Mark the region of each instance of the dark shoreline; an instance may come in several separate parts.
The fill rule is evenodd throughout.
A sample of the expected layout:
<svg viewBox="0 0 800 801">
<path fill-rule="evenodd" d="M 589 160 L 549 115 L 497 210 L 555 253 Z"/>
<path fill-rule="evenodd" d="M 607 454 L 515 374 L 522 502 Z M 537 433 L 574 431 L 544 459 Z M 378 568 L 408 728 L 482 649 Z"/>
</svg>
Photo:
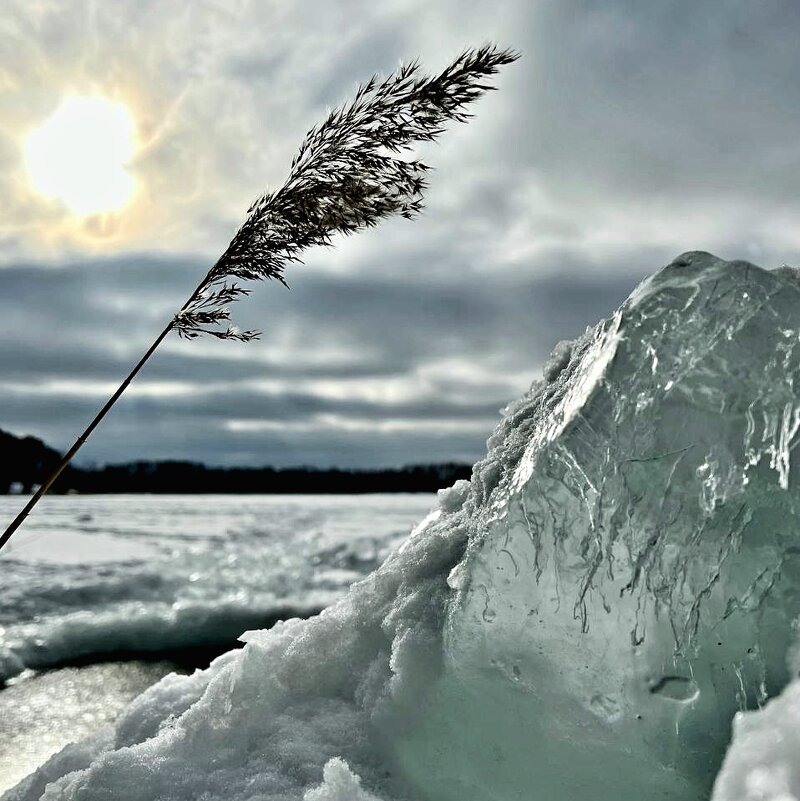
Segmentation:
<svg viewBox="0 0 800 801">
<path fill-rule="evenodd" d="M 451 485 L 460 478 L 469 478 L 472 466 L 454 465 L 415 466 L 393 470 L 351 471 L 337 469 L 323 470 L 308 468 L 277 469 L 271 468 L 211 468 L 201 464 L 181 462 L 140 462 L 135 464 L 112 465 L 93 470 L 75 469 L 55 485 L 56 491 L 101 494 L 140 493 L 169 494 L 357 494 L 426 492 L 431 493 Z"/>
<path fill-rule="evenodd" d="M 471 475 L 471 464 L 452 462 L 374 469 L 321 468 L 302 466 L 288 468 L 260 467 L 215 467 L 188 461 L 137 461 L 96 467 L 68 467 L 50 489 L 51 494 L 326 494 L 433 493 Z M 35 486 L 43 483 L 61 459 L 60 453 L 34 437 L 19 438 L 0 429 L 0 453 L 4 454 L 0 467 L 0 494 L 30 494 Z"/>
</svg>

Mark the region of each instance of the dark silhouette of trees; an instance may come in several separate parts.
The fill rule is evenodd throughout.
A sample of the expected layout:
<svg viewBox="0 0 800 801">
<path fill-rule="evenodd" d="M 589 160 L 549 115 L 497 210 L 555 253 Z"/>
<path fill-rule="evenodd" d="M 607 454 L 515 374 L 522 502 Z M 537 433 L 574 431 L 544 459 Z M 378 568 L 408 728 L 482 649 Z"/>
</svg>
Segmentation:
<svg viewBox="0 0 800 801">
<path fill-rule="evenodd" d="M 472 469 L 469 465 L 449 463 L 369 470 L 325 469 L 306 467 L 279 469 L 268 467 L 209 467 L 201 463 L 185 461 L 138 461 L 92 468 L 69 467 L 53 485 L 52 492 L 105 493 L 201 494 L 224 493 L 308 494 L 334 494 L 396 492 L 432 492 L 450 485 L 459 478 L 469 478 Z M 13 484 L 18 484 L 25 493 L 30 493 L 60 461 L 61 454 L 34 437 L 19 438 L 0 430 L 0 493 L 7 493 Z"/>
<path fill-rule="evenodd" d="M 0 493 L 8 493 L 13 484 L 19 484 L 23 492 L 30 493 L 35 485 L 41 484 L 61 460 L 62 455 L 57 451 L 49 447 L 42 441 L 31 436 L 19 438 L 0 429 Z"/>
</svg>

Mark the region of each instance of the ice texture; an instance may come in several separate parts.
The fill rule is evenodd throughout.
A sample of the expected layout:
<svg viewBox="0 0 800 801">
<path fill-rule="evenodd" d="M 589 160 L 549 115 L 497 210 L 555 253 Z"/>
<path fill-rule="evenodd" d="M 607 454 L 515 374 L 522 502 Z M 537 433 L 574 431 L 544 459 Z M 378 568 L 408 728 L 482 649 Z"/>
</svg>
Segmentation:
<svg viewBox="0 0 800 801">
<path fill-rule="evenodd" d="M 99 739 L 60 762 L 57 756 L 5 799 L 279 799 L 287 801 L 511 801 L 639 801 L 643 798 L 694 801 L 708 798 L 736 716 L 738 736 L 717 784 L 715 801 L 791 801 L 797 793 L 792 765 L 799 705 L 792 651 L 800 602 L 796 507 L 800 477 L 791 462 L 800 420 L 794 382 L 800 375 L 800 285 L 793 270 L 769 272 L 748 263 L 688 252 L 639 286 L 617 313 L 572 343 L 560 343 L 540 382 L 506 410 L 470 480 L 441 493 L 439 505 L 386 561 L 319 616 L 245 634 L 246 646 L 189 677 L 170 676 L 137 698 L 108 740 Z M 785 781 L 771 768 L 781 764 Z"/>
<path fill-rule="evenodd" d="M 423 798 L 446 799 L 513 798 L 708 799 L 737 710 L 756 708 L 786 685 L 790 675 L 786 660 L 800 606 L 797 525 L 798 471 L 791 468 L 800 415 L 795 383 L 800 377 L 800 288 L 792 271 L 768 272 L 745 262 L 725 262 L 703 253 L 687 253 L 641 285 L 615 315 L 572 344 L 569 361 L 505 414 L 522 454 L 498 471 L 497 485 L 473 519 L 468 551 L 449 580 L 458 595 L 450 601 L 444 639 L 445 669 L 427 701 L 426 718 L 402 746 Z M 426 746 L 436 738 L 448 744 L 446 760 Z M 502 447 L 503 430 L 489 445 Z"/>
</svg>

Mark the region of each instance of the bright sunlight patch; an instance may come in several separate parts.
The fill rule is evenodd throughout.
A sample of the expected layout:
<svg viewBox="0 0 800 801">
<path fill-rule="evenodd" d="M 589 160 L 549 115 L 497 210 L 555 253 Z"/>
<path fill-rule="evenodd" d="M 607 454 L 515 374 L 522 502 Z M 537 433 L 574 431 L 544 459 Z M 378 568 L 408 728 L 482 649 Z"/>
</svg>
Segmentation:
<svg viewBox="0 0 800 801">
<path fill-rule="evenodd" d="M 126 169 L 136 149 L 134 120 L 129 110 L 123 105 L 99 96 L 73 96 L 63 100 L 54 113 L 28 135 L 23 144 L 25 162 L 33 189 L 45 197 L 64 202 L 78 217 L 120 210 L 133 195 L 136 182 Z"/>
</svg>

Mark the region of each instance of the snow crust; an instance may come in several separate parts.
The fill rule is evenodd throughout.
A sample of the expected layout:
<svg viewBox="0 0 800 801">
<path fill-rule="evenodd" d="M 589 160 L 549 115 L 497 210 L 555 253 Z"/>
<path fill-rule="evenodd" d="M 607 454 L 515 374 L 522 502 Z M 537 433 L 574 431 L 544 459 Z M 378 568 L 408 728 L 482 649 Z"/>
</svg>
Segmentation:
<svg viewBox="0 0 800 801">
<path fill-rule="evenodd" d="M 281 799 L 287 801 L 485 801 L 491 799 L 639 801 L 643 798 L 694 801 L 709 798 L 736 719 L 734 743 L 715 785 L 714 801 L 790 801 L 798 797 L 800 688 L 791 658 L 800 607 L 797 514 L 800 477 L 791 462 L 800 420 L 795 383 L 800 374 L 800 285 L 792 274 L 689 252 L 640 285 L 617 313 L 569 345 L 561 344 L 532 390 L 507 408 L 471 478 L 440 494 L 439 505 L 379 567 L 314 619 L 292 620 L 242 635 L 247 645 L 189 677 L 169 676 L 136 699 L 111 734 L 56 757 L 7 795 L 5 800 Z"/>
<path fill-rule="evenodd" d="M 366 792 L 361 788 L 360 781 L 343 760 L 335 758 L 325 764 L 323 774 L 324 780 L 320 786 L 305 792 L 304 801 L 377 801 L 376 797 Z"/>
</svg>

